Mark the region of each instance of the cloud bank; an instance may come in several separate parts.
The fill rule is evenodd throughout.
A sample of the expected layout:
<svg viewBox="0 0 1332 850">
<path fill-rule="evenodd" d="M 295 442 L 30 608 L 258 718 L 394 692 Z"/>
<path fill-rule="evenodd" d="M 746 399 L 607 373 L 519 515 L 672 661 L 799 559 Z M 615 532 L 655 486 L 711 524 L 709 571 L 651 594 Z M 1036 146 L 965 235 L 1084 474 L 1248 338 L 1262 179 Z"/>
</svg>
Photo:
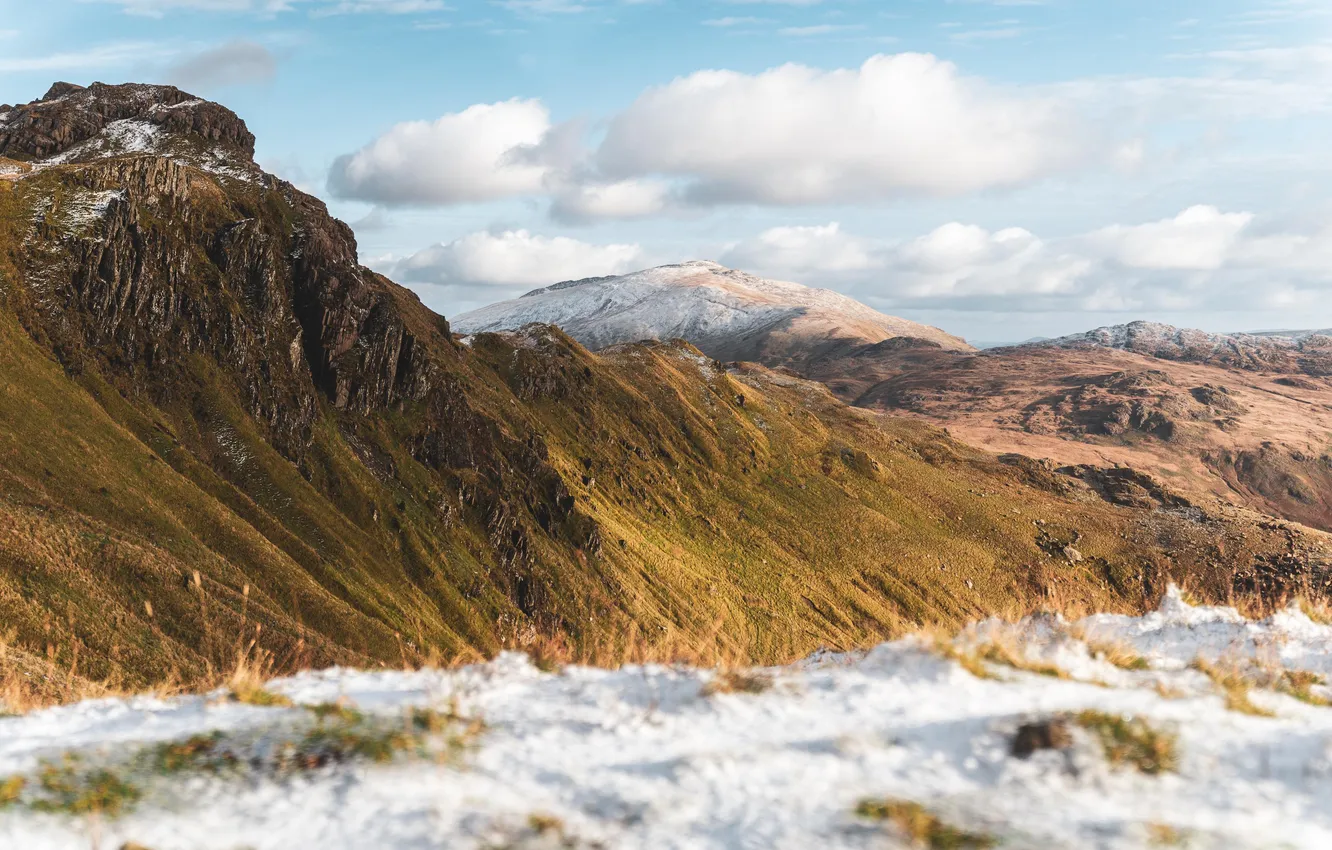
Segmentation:
<svg viewBox="0 0 1332 850">
<path fill-rule="evenodd" d="M 1265 310 L 1324 303 L 1332 293 L 1332 227 L 1302 233 L 1263 229 L 1253 214 L 1225 212 L 1212 206 L 1194 206 L 1170 218 L 1134 225 L 1114 225 L 1066 238 L 1046 240 L 1022 228 L 991 230 L 958 222 L 948 223 L 911 240 L 885 241 L 847 234 L 837 224 L 774 228 L 727 249 L 721 262 L 768 275 L 839 287 L 880 306 L 985 310 L 1136 312 L 1159 310 Z"/>
<path fill-rule="evenodd" d="M 476 106 L 429 123 L 398 124 L 359 151 L 337 160 L 330 174 L 330 188 L 341 197 L 384 204 L 446 205 L 524 195 L 550 197 L 554 216 L 571 220 L 648 216 L 680 208 L 740 204 L 793 205 L 884 200 L 905 195 L 951 195 L 1023 185 L 1074 166 L 1091 154 L 1090 144 L 1072 116 L 1056 99 L 990 85 L 929 54 L 875 55 L 859 68 L 824 71 L 792 63 L 753 75 L 727 71 L 701 71 L 649 90 L 611 119 L 597 145 L 585 145 L 581 125 L 551 125 L 548 111 L 539 101 L 516 101 Z"/>
</svg>

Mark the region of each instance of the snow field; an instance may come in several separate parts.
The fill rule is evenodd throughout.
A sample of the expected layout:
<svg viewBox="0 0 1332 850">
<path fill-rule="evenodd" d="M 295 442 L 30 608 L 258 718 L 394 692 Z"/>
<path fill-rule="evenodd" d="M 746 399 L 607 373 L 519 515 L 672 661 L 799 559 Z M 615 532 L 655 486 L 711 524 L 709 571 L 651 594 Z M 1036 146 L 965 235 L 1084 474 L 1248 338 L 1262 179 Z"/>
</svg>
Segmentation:
<svg viewBox="0 0 1332 850">
<path fill-rule="evenodd" d="M 968 629 L 942 652 L 920 637 L 893 642 L 859 654 L 822 653 L 797 664 L 719 680 L 715 672 L 657 666 L 539 672 L 520 654 L 453 671 L 373 672 L 337 669 L 302 674 L 269 684 L 291 707 L 261 707 L 228 701 L 221 695 L 97 700 L 0 720 L 0 777 L 27 776 L 30 787 L 0 813 L 0 847 L 29 848 L 216 848 L 860 848 L 907 846 L 897 827 L 855 813 L 862 801 L 909 800 L 978 841 L 988 835 L 1006 848 L 1332 847 L 1332 708 L 1319 704 L 1332 693 L 1316 682 L 1297 696 L 1255 687 L 1249 697 L 1260 713 L 1231 710 L 1212 676 L 1191 666 L 1197 658 L 1271 684 L 1290 671 L 1332 672 L 1332 630 L 1291 609 L 1256 623 L 1228 609 L 1190 606 L 1173 590 L 1157 611 L 1142 617 L 1095 616 L 1071 625 L 1047 616 L 1008 626 L 991 620 Z M 486 724 L 462 749 L 409 749 L 387 764 L 364 758 L 276 771 L 272 753 L 321 722 L 306 705 L 353 705 L 372 723 L 391 729 L 410 707 L 429 706 Z M 1178 768 L 1151 774 L 1108 762 L 1103 738 L 1074 720 L 1059 747 L 1017 758 L 1012 743 L 1020 726 L 1090 709 L 1139 722 L 1174 742 Z M 35 811 L 28 803 L 40 771 L 69 753 L 118 771 L 141 795 L 120 817 Z M 165 773 L 127 767 L 159 745 L 213 732 L 257 767 Z M 450 720 L 439 734 L 455 735 L 465 720 Z"/>
</svg>

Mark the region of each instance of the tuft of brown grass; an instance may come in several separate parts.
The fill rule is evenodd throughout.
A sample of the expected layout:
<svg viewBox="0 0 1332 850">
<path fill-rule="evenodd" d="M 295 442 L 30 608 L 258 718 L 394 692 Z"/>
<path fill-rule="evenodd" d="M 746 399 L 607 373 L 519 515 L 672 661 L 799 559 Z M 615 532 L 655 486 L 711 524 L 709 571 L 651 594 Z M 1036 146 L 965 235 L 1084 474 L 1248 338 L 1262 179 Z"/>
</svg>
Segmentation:
<svg viewBox="0 0 1332 850">
<path fill-rule="evenodd" d="M 1170 825 L 1161 823 L 1149 823 L 1145 827 L 1149 844 L 1154 847 L 1181 847 L 1186 846 L 1189 840 L 1189 835 L 1186 831 Z"/>
<path fill-rule="evenodd" d="M 1229 710 L 1260 717 L 1274 717 L 1273 712 L 1255 704 L 1250 697 L 1250 690 L 1256 683 L 1251 675 L 1245 673 L 1238 665 L 1212 662 L 1200 657 L 1191 664 L 1191 668 L 1207 675 L 1220 690 L 1224 698 L 1226 706 Z"/>
<path fill-rule="evenodd" d="M 703 688 L 701 693 L 705 696 L 727 693 L 759 694 L 771 689 L 774 683 L 772 675 L 752 670 L 719 670 Z"/>
<path fill-rule="evenodd" d="M 227 681 L 228 695 L 232 701 L 263 707 L 286 707 L 292 704 L 289 698 L 268 690 L 267 683 L 274 677 L 274 667 L 273 656 L 262 649 L 257 649 L 252 642 L 248 647 L 238 653 L 235 665 Z"/>
<path fill-rule="evenodd" d="M 1313 686 L 1322 686 L 1327 684 L 1326 678 L 1318 674 L 1306 671 L 1281 671 L 1275 685 L 1277 691 L 1291 696 L 1310 705 L 1322 707 L 1332 706 L 1332 699 L 1312 691 Z"/>
<path fill-rule="evenodd" d="M 1130 646 L 1122 642 L 1093 640 L 1086 642 L 1089 653 L 1095 658 L 1127 671 L 1144 671 L 1152 669 L 1149 661 Z"/>
<path fill-rule="evenodd" d="M 864 799 L 857 805 L 855 812 L 859 817 L 891 824 L 912 846 L 932 850 L 979 850 L 996 846 L 997 840 L 988 834 L 968 832 L 948 824 L 916 802 L 889 798 L 885 799 Z"/>
<path fill-rule="evenodd" d="M 1099 740 L 1107 760 L 1114 766 L 1127 765 L 1149 775 L 1176 771 L 1179 763 L 1178 744 L 1176 735 L 1154 728 L 1144 720 L 1093 710 L 1084 710 L 1073 717 L 1078 725 L 1095 735 Z"/>
</svg>

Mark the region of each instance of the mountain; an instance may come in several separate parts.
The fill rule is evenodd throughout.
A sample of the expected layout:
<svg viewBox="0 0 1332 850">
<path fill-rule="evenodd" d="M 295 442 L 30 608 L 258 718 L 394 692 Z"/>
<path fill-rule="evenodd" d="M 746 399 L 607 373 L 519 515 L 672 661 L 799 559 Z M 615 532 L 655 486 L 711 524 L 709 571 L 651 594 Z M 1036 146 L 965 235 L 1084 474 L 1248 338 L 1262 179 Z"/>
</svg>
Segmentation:
<svg viewBox="0 0 1332 850">
<path fill-rule="evenodd" d="M 971 350 L 965 341 L 934 328 L 883 314 L 839 293 L 761 278 L 702 260 L 645 270 L 622 276 L 568 281 L 532 291 L 521 297 L 453 317 L 453 328 L 462 334 L 516 329 L 533 322 L 558 325 L 586 347 L 597 349 L 615 344 L 647 340 L 685 339 L 710 356 L 723 360 L 760 362 L 770 366 L 795 366 L 894 338 L 916 338 L 946 349 Z"/>
<path fill-rule="evenodd" d="M 958 623 L 992 612 L 1062 604 L 1134 609 L 1153 603 L 1173 576 L 1214 598 L 1253 593 L 1267 602 L 1324 578 L 1332 561 L 1325 539 L 1247 512 L 1187 502 L 1146 477 L 1088 466 L 1065 469 L 974 450 L 923 424 L 850 410 L 817 384 L 751 364 L 725 369 L 687 343 L 622 345 L 594 355 L 552 325 L 461 337 L 409 291 L 359 265 L 353 233 L 320 202 L 253 164 L 253 136 L 231 111 L 170 87 L 57 84 L 44 99 L 0 110 L 0 598 L 0 681 L 61 694 L 76 692 L 75 681 L 206 683 L 253 641 L 282 667 L 394 664 L 490 655 L 503 646 L 555 645 L 571 657 L 790 660 L 822 646 L 857 647 L 923 622 Z M 807 326 L 777 299 L 769 338 Z M 859 333 L 888 334 L 869 311 Z"/>
<path fill-rule="evenodd" d="M 1219 334 L 1143 321 L 1137 321 L 1030 344 L 1039 347 L 1073 349 L 1096 347 L 1136 352 L 1160 359 L 1212 364 L 1254 371 L 1301 373 L 1317 376 L 1332 376 L 1332 337 L 1321 331 Z"/>
<path fill-rule="evenodd" d="M 904 351 L 880 357 L 876 365 L 884 379 L 847 401 L 869 409 L 918 416 L 973 444 L 998 452 L 1021 452 L 1065 463 L 1119 464 L 1145 472 L 1197 497 L 1212 497 L 1332 532 L 1332 363 L 1332 340 L 1313 333 L 1276 337 L 1242 334 L 1215 334 L 1140 321 L 1060 338 L 974 354 L 929 350 Z"/>
</svg>

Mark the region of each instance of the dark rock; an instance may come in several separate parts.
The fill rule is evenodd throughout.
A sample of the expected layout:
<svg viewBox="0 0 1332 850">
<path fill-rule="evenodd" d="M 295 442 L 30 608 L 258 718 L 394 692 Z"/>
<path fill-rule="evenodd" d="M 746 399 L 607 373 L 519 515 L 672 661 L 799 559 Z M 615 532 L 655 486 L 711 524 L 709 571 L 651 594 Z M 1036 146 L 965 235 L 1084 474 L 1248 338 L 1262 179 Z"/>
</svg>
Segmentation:
<svg viewBox="0 0 1332 850">
<path fill-rule="evenodd" d="M 1013 739 L 1010 751 L 1013 756 L 1022 759 L 1029 758 L 1038 751 L 1067 749 L 1074 743 L 1069 722 L 1061 717 L 1025 724 L 1019 727 Z"/>
</svg>

